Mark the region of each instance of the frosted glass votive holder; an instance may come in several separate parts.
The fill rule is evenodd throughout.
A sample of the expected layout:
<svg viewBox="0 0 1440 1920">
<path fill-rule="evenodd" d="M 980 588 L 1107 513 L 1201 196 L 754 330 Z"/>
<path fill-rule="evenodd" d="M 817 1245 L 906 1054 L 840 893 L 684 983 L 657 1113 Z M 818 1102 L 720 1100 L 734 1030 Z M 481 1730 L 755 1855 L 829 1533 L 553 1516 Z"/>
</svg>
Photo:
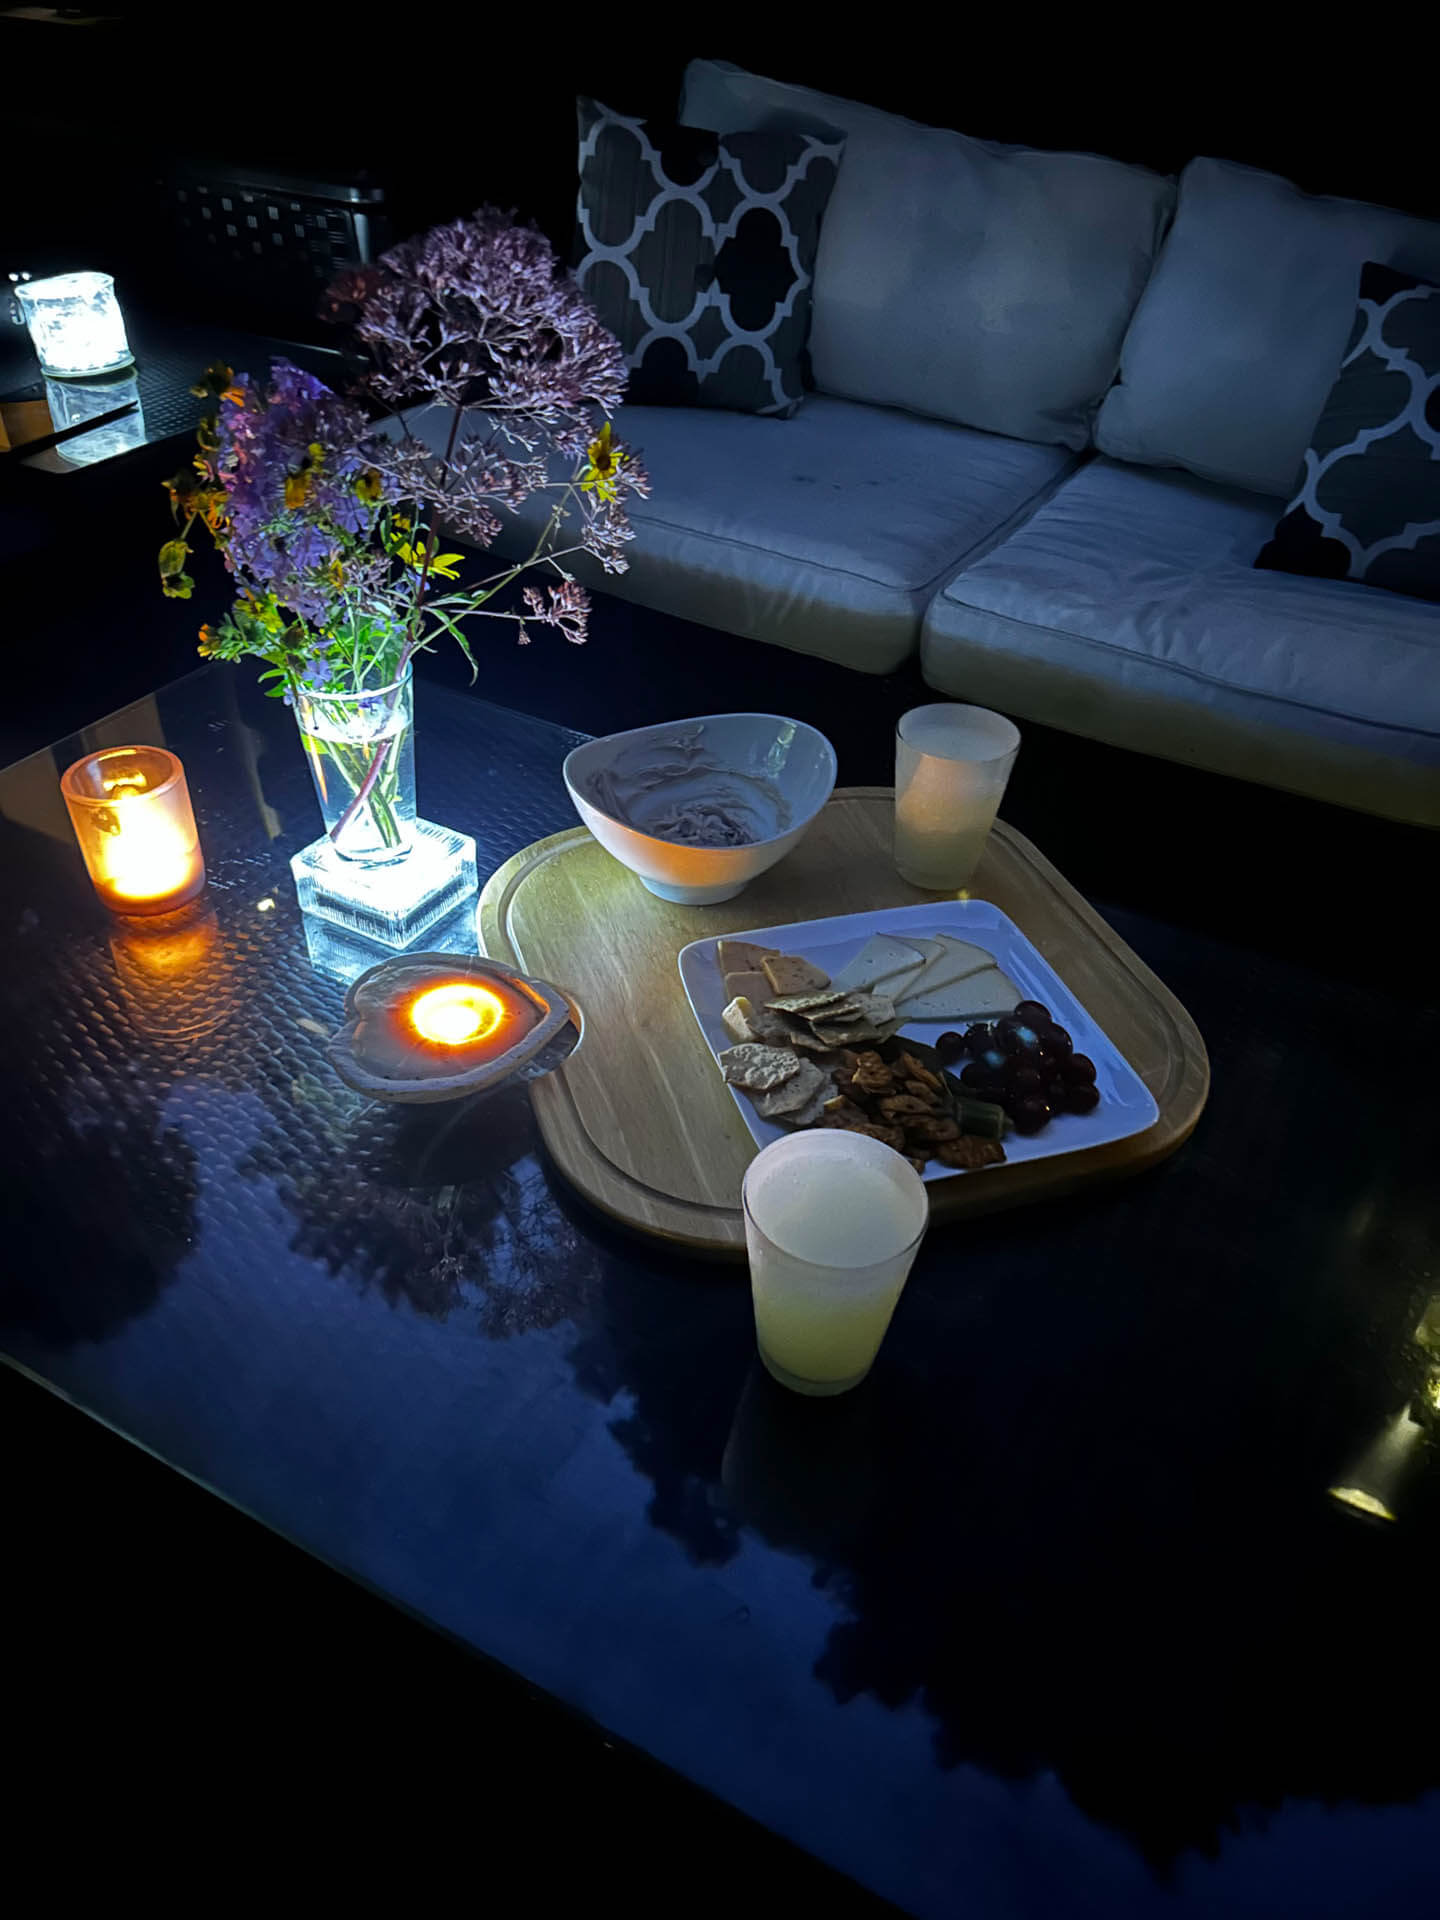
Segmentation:
<svg viewBox="0 0 1440 1920">
<path fill-rule="evenodd" d="M 43 372 L 55 378 L 79 378 L 120 369 L 134 362 L 111 275 L 85 270 L 17 284 L 14 290 Z"/>
<path fill-rule="evenodd" d="M 205 884 L 205 870 L 183 768 L 178 758 L 167 750 L 148 746 L 125 746 L 98 750 L 73 763 L 61 777 L 61 790 L 91 882 L 101 900 L 115 912 L 127 915 L 169 913 L 191 901 Z"/>
<path fill-rule="evenodd" d="M 912 709 L 898 722 L 896 749 L 895 864 L 901 876 L 915 885 L 935 892 L 964 889 L 973 877 L 1020 746 L 1020 731 L 1003 716 L 978 707 L 945 702 Z"/>
</svg>

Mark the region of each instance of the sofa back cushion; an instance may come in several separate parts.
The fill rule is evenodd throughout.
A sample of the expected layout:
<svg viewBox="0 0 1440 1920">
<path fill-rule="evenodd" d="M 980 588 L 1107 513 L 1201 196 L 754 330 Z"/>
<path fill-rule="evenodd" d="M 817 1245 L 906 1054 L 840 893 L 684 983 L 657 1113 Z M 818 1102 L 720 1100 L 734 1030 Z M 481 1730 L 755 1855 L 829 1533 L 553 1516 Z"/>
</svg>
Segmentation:
<svg viewBox="0 0 1440 1920">
<path fill-rule="evenodd" d="M 576 278 L 604 325 L 620 340 L 630 372 L 625 398 L 633 405 L 715 406 L 738 411 L 789 416 L 802 402 L 813 268 L 822 216 L 836 177 L 844 141 L 822 141 L 798 131 L 745 130 L 730 135 L 631 119 L 583 96 L 577 102 L 580 168 Z"/>
<path fill-rule="evenodd" d="M 1433 280 L 1440 272 L 1440 225 L 1365 203 L 1307 195 L 1281 177 L 1220 160 L 1201 157 L 1184 169 L 1174 224 L 1124 341 L 1119 382 L 1104 400 L 1095 431 L 1102 451 L 1130 462 L 1183 467 L 1207 479 L 1274 495 L 1289 495 L 1346 348 L 1362 264 L 1371 259 Z"/>
<path fill-rule="evenodd" d="M 1151 270 L 1174 201 L 1173 181 L 1108 158 L 994 145 L 822 93 L 752 75 L 727 63 L 701 60 L 686 68 L 680 120 L 716 132 L 787 127 L 846 136 L 845 154 L 825 218 L 816 263 L 810 348 L 815 386 L 842 397 L 896 407 L 1015 437 L 1079 449 L 1088 443 L 1095 410 L 1114 376 L 1124 331 Z"/>
</svg>

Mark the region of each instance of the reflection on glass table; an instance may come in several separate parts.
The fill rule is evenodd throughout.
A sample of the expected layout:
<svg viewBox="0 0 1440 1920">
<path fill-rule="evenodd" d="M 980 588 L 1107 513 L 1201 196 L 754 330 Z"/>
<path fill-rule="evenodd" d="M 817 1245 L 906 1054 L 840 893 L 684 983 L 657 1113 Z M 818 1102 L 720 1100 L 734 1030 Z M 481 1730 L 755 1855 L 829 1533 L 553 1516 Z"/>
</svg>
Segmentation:
<svg viewBox="0 0 1440 1920">
<path fill-rule="evenodd" d="M 1330 1497 L 1343 1508 L 1372 1520 L 1395 1521 L 1403 1517 L 1433 1463 L 1440 1458 L 1440 1291 L 1431 1295 L 1401 1359 L 1412 1389 L 1404 1405 L 1398 1408 L 1358 1457 L 1329 1490 Z"/>
<path fill-rule="evenodd" d="M 1417 1440 L 1400 1524 L 1353 1525 L 1325 1491 L 1420 1388 L 1434 1361 L 1434 1187 L 1433 1014 L 1409 1007 L 1406 1045 L 1357 1048 L 1354 1033 L 1390 1029 L 1399 1001 L 1247 947 L 1113 908 L 1108 917 L 1194 1011 L 1211 1043 L 1215 1093 L 1192 1146 L 1152 1178 L 928 1236 L 867 1382 L 831 1401 L 791 1396 L 761 1368 L 745 1277 L 614 1231 L 571 1194 L 542 1149 L 524 1086 L 435 1110 L 369 1103 L 340 1084 L 327 1059 L 348 972 L 376 964 L 375 949 L 323 950 L 301 919 L 288 864 L 321 824 L 291 714 L 234 669 L 207 668 L 0 775 L 0 852 L 7 902 L 0 981 L 0 1354 L 318 1558 L 926 1920 L 965 1911 L 1210 1920 L 1217 1914 L 1413 1920 L 1435 1909 L 1440 1756 L 1420 1693 L 1440 1501 L 1435 1445 Z M 85 875 L 59 790 L 60 771 L 85 750 L 142 740 L 183 759 L 211 878 L 193 921 L 130 929 L 101 907 Z M 576 735 L 422 681 L 420 804 L 475 839 L 481 877 L 575 819 L 560 769 Z M 447 934 L 474 951 L 473 908 Z"/>
<path fill-rule="evenodd" d="M 146 428 L 137 379 L 132 372 L 110 381 L 77 382 L 45 379 L 46 400 L 55 431 L 62 430 L 107 415 L 133 403 L 134 410 L 119 419 L 64 440 L 55 450 L 59 457 L 73 466 L 85 466 L 109 459 L 145 444 Z"/>
</svg>

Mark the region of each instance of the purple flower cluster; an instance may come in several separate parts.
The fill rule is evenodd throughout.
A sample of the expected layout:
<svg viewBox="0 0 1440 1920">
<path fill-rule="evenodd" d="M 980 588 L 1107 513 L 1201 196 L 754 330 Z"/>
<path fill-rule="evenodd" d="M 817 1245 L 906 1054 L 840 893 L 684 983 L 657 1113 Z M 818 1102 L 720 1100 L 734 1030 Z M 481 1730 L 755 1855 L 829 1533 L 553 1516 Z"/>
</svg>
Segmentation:
<svg viewBox="0 0 1440 1920">
<path fill-rule="evenodd" d="M 540 233 L 489 207 L 441 227 L 342 277 L 326 296 L 332 317 L 350 322 L 370 365 L 355 391 L 365 401 L 424 413 L 377 426 L 363 409 L 286 360 L 274 361 L 268 385 L 212 365 L 193 391 L 216 404 L 200 428 L 199 483 L 189 469 L 166 483 L 179 532 L 158 554 L 162 588 L 170 597 L 190 597 L 189 538 L 197 524 L 209 532 L 242 590 L 230 615 L 201 634 L 206 657 L 266 659 L 273 692 L 320 694 L 332 678 L 362 686 L 400 672 L 413 655 L 474 614 L 503 612 L 485 603 L 530 567 L 549 564 L 559 579 L 524 591 L 524 606 L 502 611 L 520 625 L 548 625 L 573 642 L 585 639 L 589 598 L 561 563 L 583 548 L 609 573 L 625 570 L 629 498 L 650 492 L 643 463 L 611 430 L 626 381 L 625 357 Z M 497 540 L 504 520 L 535 495 L 552 504 L 528 558 L 470 587 L 461 583 L 458 555 L 439 551 L 452 533 L 483 549 Z"/>
<path fill-rule="evenodd" d="M 214 465 L 226 497 L 226 565 L 248 585 L 270 593 L 304 619 L 323 622 L 334 605 L 337 579 L 347 574 L 355 587 L 354 569 L 375 528 L 383 505 L 394 496 L 365 448 L 369 425 L 362 411 L 334 394 L 318 380 L 283 359 L 274 361 L 269 391 L 261 392 L 247 374 L 239 374 L 218 408 Z M 383 556 L 374 556 L 383 574 Z"/>
<path fill-rule="evenodd" d="M 395 407 L 424 402 L 462 408 L 482 407 L 495 418 L 508 418 L 514 438 L 533 448 L 537 428 L 568 458 L 578 458 L 590 437 L 590 408 L 613 412 L 623 395 L 627 376 L 622 349 L 597 317 L 542 235 L 492 207 L 481 207 L 470 219 L 451 222 L 392 249 L 378 264 L 341 277 L 328 295 L 331 313 L 350 318 L 373 363 L 365 385 Z"/>
<path fill-rule="evenodd" d="M 515 511 L 534 494 L 547 489 L 580 524 L 568 543 L 591 552 L 608 573 L 626 570 L 625 545 L 633 537 L 624 508 L 625 497 L 649 493 L 649 478 L 634 452 L 605 442 L 606 486 L 596 491 L 590 463 L 597 447 L 595 410 L 614 413 L 627 381 L 623 353 L 539 232 L 487 207 L 393 249 L 378 264 L 346 274 L 329 292 L 329 311 L 350 321 L 372 362 L 364 387 L 396 408 L 419 404 L 445 409 L 448 420 L 426 420 L 424 439 L 406 422 L 372 454 L 397 495 L 430 508 L 441 525 L 483 549 L 502 531 L 501 510 Z M 577 587 L 578 600 L 540 596 L 526 616 L 583 640 L 588 605 Z M 576 489 L 577 473 L 592 477 Z"/>
</svg>

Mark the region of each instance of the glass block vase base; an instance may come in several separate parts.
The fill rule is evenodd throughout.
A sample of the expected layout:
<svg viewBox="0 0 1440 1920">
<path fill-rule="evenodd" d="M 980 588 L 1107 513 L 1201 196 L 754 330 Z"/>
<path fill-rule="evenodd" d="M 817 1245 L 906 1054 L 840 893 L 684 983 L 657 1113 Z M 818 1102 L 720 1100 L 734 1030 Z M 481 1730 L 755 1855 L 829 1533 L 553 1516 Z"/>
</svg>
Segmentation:
<svg viewBox="0 0 1440 1920">
<path fill-rule="evenodd" d="M 395 950 L 379 945 L 341 925 L 304 912 L 301 917 L 310 962 L 315 971 L 346 986 L 386 960 L 395 957 Z M 474 955 L 478 949 L 475 903 L 471 898 L 427 931 L 421 943 L 426 951 Z"/>
<path fill-rule="evenodd" d="M 391 866 L 364 867 L 338 857 L 324 836 L 293 857 L 291 863 L 301 911 L 347 929 L 394 951 L 410 947 L 478 889 L 475 843 L 471 837 L 418 818 L 413 822 L 414 844 L 407 858 Z"/>
</svg>

